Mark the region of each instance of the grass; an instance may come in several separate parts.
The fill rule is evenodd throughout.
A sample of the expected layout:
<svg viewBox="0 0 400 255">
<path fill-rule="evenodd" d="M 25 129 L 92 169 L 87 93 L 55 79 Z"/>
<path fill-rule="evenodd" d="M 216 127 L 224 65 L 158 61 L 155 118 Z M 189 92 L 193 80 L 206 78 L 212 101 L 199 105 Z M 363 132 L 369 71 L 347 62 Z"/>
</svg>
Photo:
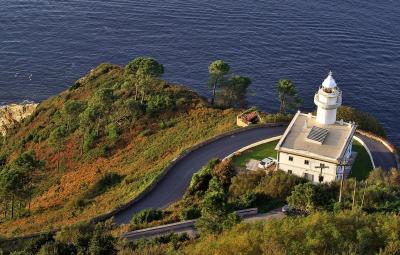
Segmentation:
<svg viewBox="0 0 400 255">
<path fill-rule="evenodd" d="M 232 162 L 235 166 L 240 167 L 246 167 L 246 163 L 251 159 L 261 160 L 267 157 L 272 157 L 276 158 L 276 154 L 275 147 L 279 140 L 260 145 L 245 151 L 238 155 L 236 155 L 232 158 Z M 373 169 L 371 161 L 367 152 L 363 146 L 359 142 L 354 140 L 353 143 L 353 151 L 358 152 L 355 162 L 354 162 L 350 176 L 355 178 L 358 180 L 362 180 L 368 177 L 370 171 Z"/>
<path fill-rule="evenodd" d="M 235 166 L 240 167 L 246 167 L 246 163 L 251 159 L 261 160 L 267 157 L 272 157 L 276 158 L 276 153 L 275 148 L 279 140 L 278 140 L 260 145 L 245 151 L 238 155 L 236 155 L 232 158 L 232 162 Z"/>
<path fill-rule="evenodd" d="M 115 66 L 111 71 L 95 76 L 104 69 L 102 65 L 86 76 L 78 88 L 63 92 L 42 102 L 33 115 L 7 136 L 7 138 L 0 148 L 0 155 L 7 155 L 9 163 L 24 151 L 33 151 L 38 158 L 44 162 L 43 168 L 34 170 L 32 183 L 34 187 L 29 216 L 3 220 L 4 213 L 0 213 L 0 234 L 8 237 L 57 228 L 90 219 L 125 204 L 140 194 L 163 170 L 167 165 L 183 151 L 200 142 L 237 128 L 234 121 L 239 111 L 231 109 L 226 110 L 211 108 L 203 98 L 183 87 L 158 81 L 152 85 L 152 93 L 166 95 L 178 100 L 185 99 L 186 104 L 162 111 L 157 116 L 143 115 L 138 118 L 120 118 L 127 114 L 125 107 L 128 100 L 133 98 L 132 91 L 118 89 L 114 90 L 115 100 L 110 106 L 110 117 L 102 119 L 105 125 L 101 124 L 99 135 L 91 149 L 81 154 L 81 149 L 83 129 L 79 128 L 69 134 L 60 153 L 55 153 L 48 140 L 48 135 L 55 128 L 65 124 L 63 106 L 69 99 L 88 103 L 99 89 L 109 88 L 124 81 L 123 69 Z M 110 123 L 114 123 L 119 120 L 120 133 L 118 141 L 110 145 L 104 128 Z M 61 169 L 56 167 L 61 158 Z"/>
<path fill-rule="evenodd" d="M 354 177 L 358 180 L 362 180 L 367 178 L 370 172 L 373 168 L 369 155 L 366 150 L 358 141 L 354 140 L 353 141 L 353 151 L 354 151 L 358 153 L 355 161 L 352 167 L 350 177 Z"/>
</svg>

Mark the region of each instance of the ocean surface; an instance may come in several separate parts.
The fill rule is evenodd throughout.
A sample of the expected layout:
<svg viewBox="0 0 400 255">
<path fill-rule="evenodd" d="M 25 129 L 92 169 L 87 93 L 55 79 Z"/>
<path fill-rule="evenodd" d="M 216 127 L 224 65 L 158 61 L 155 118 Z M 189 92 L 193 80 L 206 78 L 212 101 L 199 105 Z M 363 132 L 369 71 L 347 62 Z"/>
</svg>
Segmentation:
<svg viewBox="0 0 400 255">
<path fill-rule="evenodd" d="M 0 0 L 0 104 L 27 100 L 40 101 L 66 89 L 76 80 L 101 62 L 110 62 L 123 65 L 135 57 L 144 55 L 157 58 L 165 67 L 164 79 L 189 86 L 204 95 L 209 95 L 207 84 L 208 77 L 207 66 L 214 59 L 223 59 L 229 63 L 234 73 L 250 76 L 253 81 L 249 103 L 267 111 L 276 111 L 279 107 L 274 87 L 279 78 L 289 78 L 295 83 L 304 102 L 303 111 L 314 110 L 313 95 L 330 69 L 343 92 L 343 103 L 373 114 L 384 124 L 391 140 L 400 146 L 400 117 L 398 113 L 400 106 L 400 1 L 351 0 L 331 1 L 312 0 L 276 1 L 187 0 L 183 1 L 113 0 L 84 1 L 80 0 Z"/>
</svg>

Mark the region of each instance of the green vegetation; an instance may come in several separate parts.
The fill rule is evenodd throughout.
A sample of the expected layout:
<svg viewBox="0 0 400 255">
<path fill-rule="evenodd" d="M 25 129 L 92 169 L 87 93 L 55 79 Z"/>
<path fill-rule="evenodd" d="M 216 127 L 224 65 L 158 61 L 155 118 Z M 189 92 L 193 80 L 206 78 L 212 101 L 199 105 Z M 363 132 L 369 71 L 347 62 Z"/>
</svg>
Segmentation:
<svg viewBox="0 0 400 255">
<path fill-rule="evenodd" d="M 246 163 L 251 159 L 261 160 L 267 157 L 271 157 L 276 158 L 277 152 L 276 154 L 275 148 L 278 142 L 278 140 L 274 141 L 263 144 L 260 145 L 252 148 L 240 153 L 240 154 L 233 156 L 232 161 L 232 162 L 235 166 L 242 167 L 246 167 Z"/>
<path fill-rule="evenodd" d="M 384 138 L 386 137 L 386 133 L 383 126 L 379 123 L 377 119 L 369 114 L 348 106 L 342 106 L 338 108 L 337 114 L 337 118 L 338 120 L 342 119 L 346 121 L 354 121 L 358 126 L 357 128 L 362 130 L 367 131 L 382 137 Z"/>
<path fill-rule="evenodd" d="M 223 81 L 224 83 L 225 77 L 228 73 L 230 69 L 230 67 L 228 64 L 221 60 L 216 60 L 210 64 L 208 68 L 208 69 L 210 76 L 210 84 L 212 88 L 212 93 L 211 104 L 214 105 L 216 94 L 217 88 L 222 86 Z"/>
<path fill-rule="evenodd" d="M 367 178 L 370 172 L 373 168 L 371 160 L 368 153 L 364 147 L 357 141 L 353 139 L 353 151 L 357 152 L 357 156 L 352 168 L 350 176 L 355 178 L 358 180 L 362 180 Z"/>
<path fill-rule="evenodd" d="M 247 94 L 247 90 L 251 83 L 251 79 L 248 77 L 230 74 L 230 66 L 222 60 L 216 60 L 209 65 L 208 69 L 210 77 L 210 82 L 209 84 L 212 89 L 211 105 L 217 104 L 220 107 L 228 108 L 231 107 L 245 107 L 247 104 L 246 98 Z"/>
<path fill-rule="evenodd" d="M 132 225 L 139 225 L 152 222 L 152 221 L 159 220 L 163 218 L 163 212 L 160 210 L 149 209 L 145 209 L 137 213 L 132 217 L 131 222 Z"/>
<path fill-rule="evenodd" d="M 292 81 L 285 79 L 280 79 L 277 84 L 277 88 L 278 96 L 280 103 L 280 113 L 282 114 L 286 114 L 286 110 L 289 109 L 296 109 L 302 104 L 302 100 L 299 98 L 297 90 L 295 86 L 292 82 Z"/>
<path fill-rule="evenodd" d="M 228 109 L 224 110 L 212 108 L 205 99 L 181 86 L 169 84 L 159 79 L 164 71 L 163 66 L 154 59 L 141 57 L 133 60 L 124 68 L 110 64 L 102 64 L 80 79 L 67 91 L 41 102 L 34 113 L 17 127 L 9 132 L 5 138 L 1 140 L 0 155 L 0 203 L 0 232 L 5 235 L 13 236 L 51 229 L 89 219 L 111 210 L 126 203 L 139 194 L 150 185 L 166 166 L 184 150 L 200 142 L 235 128 L 234 120 L 239 111 Z M 28 151 L 38 163 L 30 167 L 13 163 Z"/>
<path fill-rule="evenodd" d="M 210 235 L 201 239 L 196 243 L 185 247 L 183 254 L 204 254 L 204 250 L 209 254 L 287 254 L 398 254 L 400 250 L 399 234 L 400 230 L 400 220 L 398 216 L 393 214 L 377 214 L 369 215 L 362 213 L 345 211 L 336 214 L 324 212 L 317 213 L 307 217 L 290 218 L 251 223 L 243 223 L 219 235 Z"/>
</svg>

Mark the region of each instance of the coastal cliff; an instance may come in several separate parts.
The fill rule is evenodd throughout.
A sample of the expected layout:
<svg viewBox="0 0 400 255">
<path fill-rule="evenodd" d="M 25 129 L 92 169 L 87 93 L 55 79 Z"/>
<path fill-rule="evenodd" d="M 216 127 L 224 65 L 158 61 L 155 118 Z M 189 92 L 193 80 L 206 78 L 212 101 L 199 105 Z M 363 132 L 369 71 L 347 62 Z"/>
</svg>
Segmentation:
<svg viewBox="0 0 400 255">
<path fill-rule="evenodd" d="M 9 128 L 13 127 L 15 124 L 21 121 L 32 114 L 36 108 L 38 104 L 34 103 L 24 103 L 20 104 L 13 104 L 2 106 L 0 108 L 0 134 L 4 136 Z"/>
</svg>

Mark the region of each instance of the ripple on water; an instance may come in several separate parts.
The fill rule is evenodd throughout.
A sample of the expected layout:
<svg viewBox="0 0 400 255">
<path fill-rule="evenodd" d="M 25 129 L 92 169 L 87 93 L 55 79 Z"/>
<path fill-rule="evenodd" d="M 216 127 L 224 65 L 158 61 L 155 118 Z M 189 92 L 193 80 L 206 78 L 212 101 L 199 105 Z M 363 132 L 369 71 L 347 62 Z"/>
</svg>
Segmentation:
<svg viewBox="0 0 400 255">
<path fill-rule="evenodd" d="M 399 1 L 380 2 L 369 0 L 344 1 L 339 3 L 331 1 L 291 1 L 281 2 L 188 0 L 184 1 L 131 1 L 125 0 L 99 1 L 46 1 L 4 0 L 0 12 L 0 66 L 1 70 L 0 85 L 4 92 L 0 94 L 0 102 L 21 101 L 25 99 L 39 101 L 63 90 L 97 64 L 105 61 L 124 64 L 135 56 L 146 55 L 158 58 L 166 67 L 165 79 L 190 86 L 203 94 L 207 95 L 207 66 L 213 59 L 222 58 L 229 62 L 234 72 L 250 76 L 253 82 L 250 102 L 270 112 L 278 109 L 274 87 L 277 80 L 283 77 L 293 79 L 305 101 L 304 110 L 314 109 L 312 96 L 330 68 L 344 92 L 344 103 L 372 113 L 385 125 L 391 139 L 400 145 L 399 129 L 400 121 L 395 110 L 399 107 L 400 39 Z"/>
</svg>

